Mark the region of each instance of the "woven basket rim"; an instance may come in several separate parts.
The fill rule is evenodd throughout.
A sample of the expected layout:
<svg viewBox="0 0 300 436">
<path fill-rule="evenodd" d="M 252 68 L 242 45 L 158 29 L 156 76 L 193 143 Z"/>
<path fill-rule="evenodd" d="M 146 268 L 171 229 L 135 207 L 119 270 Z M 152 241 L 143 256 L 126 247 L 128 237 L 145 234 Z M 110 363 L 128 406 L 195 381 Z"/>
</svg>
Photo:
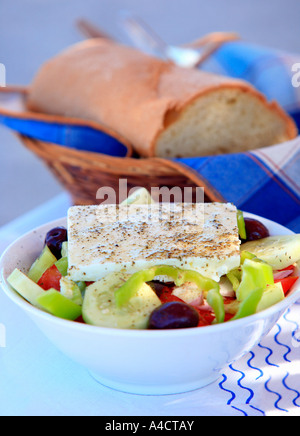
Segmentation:
<svg viewBox="0 0 300 436">
<path fill-rule="evenodd" d="M 153 171 L 153 162 L 160 163 L 162 168 L 170 169 L 170 167 L 165 163 L 165 159 L 152 157 L 147 158 L 141 157 L 135 157 L 129 156 L 125 157 L 111 156 L 104 154 L 90 151 L 86 150 L 79 150 L 62 145 L 44 141 L 22 134 L 17 134 L 22 142 L 30 143 L 32 145 L 36 147 L 40 147 L 47 148 L 47 152 L 54 157 L 54 154 L 60 160 L 68 159 L 71 156 L 77 157 L 81 159 L 85 159 L 92 160 L 93 163 L 122 164 L 125 162 L 130 166 L 135 167 L 142 167 L 144 168 L 149 165 Z"/>
<path fill-rule="evenodd" d="M 123 157 L 115 157 L 93 152 L 77 150 L 67 147 L 35 139 L 25 135 L 17 134 L 22 143 L 43 160 L 49 164 L 53 163 L 56 167 L 65 165 L 73 165 L 85 170 L 102 171 L 121 178 L 129 176 L 142 179 L 143 177 L 168 178 L 184 178 L 188 180 L 196 186 L 204 188 L 204 189 L 212 201 L 216 201 L 225 202 L 224 198 L 197 172 L 186 166 L 173 160 L 155 157 L 143 158 Z"/>
</svg>

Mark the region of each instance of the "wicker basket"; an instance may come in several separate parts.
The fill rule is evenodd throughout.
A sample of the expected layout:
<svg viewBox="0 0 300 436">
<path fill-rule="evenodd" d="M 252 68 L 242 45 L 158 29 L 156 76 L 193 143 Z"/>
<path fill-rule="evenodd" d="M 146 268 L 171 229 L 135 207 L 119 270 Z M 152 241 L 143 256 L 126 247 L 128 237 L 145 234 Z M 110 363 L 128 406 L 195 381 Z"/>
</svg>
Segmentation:
<svg viewBox="0 0 300 436">
<path fill-rule="evenodd" d="M 128 190 L 135 187 L 144 187 L 149 190 L 153 187 L 192 187 L 195 197 L 197 185 L 205 188 L 205 201 L 217 201 L 221 199 L 205 185 L 204 181 L 200 179 L 198 174 L 194 174 L 191 170 L 168 160 L 157 158 L 144 159 L 128 158 L 120 158 L 84 151 L 80 151 L 54 144 L 44 142 L 22 135 L 18 135 L 22 143 L 45 163 L 55 177 L 70 194 L 74 205 L 98 204 L 96 193 L 100 187 L 111 187 L 116 191 L 118 203 L 119 185 L 119 179 L 126 179 Z"/>
<path fill-rule="evenodd" d="M 188 168 L 178 164 L 173 161 L 157 158 L 142 159 L 129 157 L 121 158 L 79 150 L 39 140 L 17 133 L 18 137 L 24 145 L 42 160 L 62 185 L 70 194 L 74 204 L 79 205 L 93 204 L 97 203 L 97 191 L 102 187 L 112 187 L 116 193 L 118 202 L 119 184 L 119 179 L 127 179 L 127 191 L 135 187 L 144 187 L 149 190 L 153 187 L 178 187 L 183 188 L 192 186 L 194 194 L 193 202 L 196 198 L 196 187 L 204 187 L 205 201 L 225 201 L 222 197 L 197 173 Z M 12 92 L 13 103 L 18 96 L 18 107 L 23 107 L 23 112 L 11 112 L 11 104 L 0 107 L 0 112 L 6 116 L 12 116 L 17 119 L 25 119 L 49 122 L 70 122 L 71 119 L 43 114 L 34 114 L 27 111 L 26 105 L 27 89 L 23 87 L 7 87 L 0 90 L 7 95 Z M 202 62 L 214 53 L 224 43 L 239 39 L 239 34 L 225 32 L 216 32 L 207 35 L 185 46 L 192 48 L 207 47 L 202 58 Z M 95 30 L 89 23 L 81 23 L 88 37 L 100 37 L 93 34 Z M 102 130 L 110 135 L 114 136 L 116 132 L 112 132 L 102 125 Z M 89 126 L 99 128 L 98 123 L 88 122 Z M 75 124 L 82 124 L 82 120 L 75 120 Z M 118 134 L 116 139 L 120 139 Z"/>
</svg>

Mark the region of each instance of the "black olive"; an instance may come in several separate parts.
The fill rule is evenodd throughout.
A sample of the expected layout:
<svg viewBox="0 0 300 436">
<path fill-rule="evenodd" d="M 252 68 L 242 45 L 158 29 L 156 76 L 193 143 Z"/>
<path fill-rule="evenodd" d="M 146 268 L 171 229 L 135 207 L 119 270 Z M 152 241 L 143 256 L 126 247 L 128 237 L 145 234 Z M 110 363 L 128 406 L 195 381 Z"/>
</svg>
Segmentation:
<svg viewBox="0 0 300 436">
<path fill-rule="evenodd" d="M 165 303 L 153 311 L 150 317 L 148 327 L 150 329 L 176 329 L 197 327 L 199 322 L 199 314 L 196 309 L 185 303 L 176 301 L 172 302 Z"/>
<path fill-rule="evenodd" d="M 61 258 L 61 251 L 63 242 L 67 241 L 68 237 L 67 233 L 67 229 L 63 227 L 56 227 L 48 232 L 45 239 L 45 243 L 56 258 L 59 259 Z"/>
<path fill-rule="evenodd" d="M 247 237 L 246 241 L 242 241 L 245 242 L 252 241 L 262 239 L 266 237 L 269 237 L 270 235 L 269 231 L 266 226 L 259 221 L 255 219 L 249 218 L 245 218 L 245 222 L 246 232 Z"/>
</svg>

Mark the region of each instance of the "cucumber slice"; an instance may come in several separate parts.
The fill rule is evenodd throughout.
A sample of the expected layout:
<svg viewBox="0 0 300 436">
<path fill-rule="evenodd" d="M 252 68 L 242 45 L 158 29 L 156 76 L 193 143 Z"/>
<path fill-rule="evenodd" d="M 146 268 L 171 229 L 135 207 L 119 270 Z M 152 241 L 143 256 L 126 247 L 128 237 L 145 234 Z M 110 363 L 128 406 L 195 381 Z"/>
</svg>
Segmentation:
<svg viewBox="0 0 300 436">
<path fill-rule="evenodd" d="M 58 260 L 55 264 L 57 268 L 63 277 L 67 276 L 68 272 L 68 258 L 66 257 L 62 257 L 62 258 Z"/>
<path fill-rule="evenodd" d="M 82 306 L 83 302 L 81 291 L 78 285 L 67 277 L 62 277 L 60 281 L 61 294 L 76 304 L 80 306 Z"/>
<path fill-rule="evenodd" d="M 149 318 L 154 309 L 161 305 L 160 300 L 150 286 L 145 283 L 140 289 L 134 297 L 132 297 L 128 303 L 120 308 L 117 307 L 114 296 L 115 291 L 131 276 L 124 273 L 114 274 L 114 273 L 87 287 L 83 303 L 82 314 L 84 321 L 88 324 L 105 327 L 125 329 L 143 329 L 147 328 Z"/>
<path fill-rule="evenodd" d="M 264 293 L 257 307 L 257 312 L 260 312 L 284 300 L 285 298 L 284 292 L 281 283 L 276 283 L 276 284 L 269 286 L 265 292 Z"/>
<path fill-rule="evenodd" d="M 41 254 L 31 267 L 28 273 L 28 277 L 33 281 L 36 283 L 40 280 L 45 271 L 55 264 L 57 261 L 56 257 L 54 256 L 46 244 Z"/>
<path fill-rule="evenodd" d="M 11 275 L 9 276 L 7 280 L 11 287 L 16 291 L 25 299 L 30 303 L 39 308 L 43 308 L 39 304 L 37 300 L 39 296 L 44 295 L 45 291 L 33 281 L 18 269 L 15 269 Z"/>
<path fill-rule="evenodd" d="M 63 258 L 68 256 L 68 242 L 66 241 L 62 243 L 61 255 L 62 257 Z"/>
<path fill-rule="evenodd" d="M 266 262 L 275 270 L 281 270 L 299 261 L 300 259 L 300 234 L 296 235 L 285 235 L 268 237 L 260 240 L 247 242 L 241 245 L 241 250 L 250 252 Z"/>
<path fill-rule="evenodd" d="M 80 317 L 82 313 L 81 307 L 62 295 L 61 293 L 54 289 L 50 289 L 37 297 L 37 302 L 44 310 L 57 317 L 73 321 Z"/>
</svg>

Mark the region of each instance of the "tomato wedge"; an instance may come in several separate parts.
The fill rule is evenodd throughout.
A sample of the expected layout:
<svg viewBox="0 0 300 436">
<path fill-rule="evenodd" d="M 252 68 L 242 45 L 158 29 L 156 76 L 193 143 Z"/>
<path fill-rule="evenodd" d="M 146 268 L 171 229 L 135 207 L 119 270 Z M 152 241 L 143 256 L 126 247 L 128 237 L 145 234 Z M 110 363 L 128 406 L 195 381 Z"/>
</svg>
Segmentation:
<svg viewBox="0 0 300 436">
<path fill-rule="evenodd" d="M 201 310 L 201 308 L 196 308 L 195 306 L 195 308 L 198 312 L 200 317 L 198 325 L 198 327 L 203 327 L 211 325 L 215 318 L 214 312 L 206 310 Z"/>
<path fill-rule="evenodd" d="M 48 290 L 53 288 L 58 291 L 60 291 L 60 281 L 62 277 L 61 273 L 59 271 L 55 265 L 54 265 L 45 271 L 38 283 L 38 285 L 44 289 L 44 290 Z"/>
<path fill-rule="evenodd" d="M 299 278 L 300 277 L 287 277 L 280 280 L 276 280 L 273 282 L 278 283 L 279 281 L 282 285 L 285 296 L 290 291 L 292 287 Z"/>
<path fill-rule="evenodd" d="M 171 287 L 164 286 L 160 291 L 158 295 L 160 300 L 162 303 L 163 304 L 168 302 L 172 302 L 176 301 L 180 302 L 184 301 L 172 294 L 173 288 Z"/>
<path fill-rule="evenodd" d="M 159 290 L 158 295 L 160 300 L 162 304 L 176 301 L 180 302 L 184 301 L 172 294 L 173 288 L 173 287 L 164 286 Z M 207 310 L 202 310 L 201 307 L 193 307 L 198 311 L 199 315 L 199 322 L 198 327 L 202 327 L 206 326 L 211 325 L 215 317 L 213 312 L 206 309 Z"/>
</svg>

